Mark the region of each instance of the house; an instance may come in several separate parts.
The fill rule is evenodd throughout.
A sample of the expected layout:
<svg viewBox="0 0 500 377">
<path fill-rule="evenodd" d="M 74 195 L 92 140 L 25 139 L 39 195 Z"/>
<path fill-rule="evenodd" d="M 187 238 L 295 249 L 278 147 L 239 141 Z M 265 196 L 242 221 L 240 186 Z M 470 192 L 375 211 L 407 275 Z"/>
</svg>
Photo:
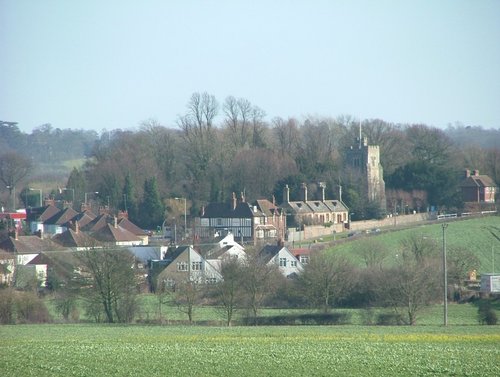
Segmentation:
<svg viewBox="0 0 500 377">
<path fill-rule="evenodd" d="M 464 202 L 487 203 L 495 203 L 495 196 L 498 191 L 497 185 L 488 175 L 480 175 L 478 170 L 473 170 L 472 175 L 470 170 L 466 169 L 465 172 L 464 177 L 460 185 Z"/>
<path fill-rule="evenodd" d="M 0 251 L 0 286 L 8 286 L 12 285 L 14 277 L 15 263 L 15 256 L 12 254 L 4 251 Z"/>
<path fill-rule="evenodd" d="M 80 231 L 79 222 L 80 221 L 76 221 L 72 224 L 73 228 L 69 227 L 67 230 L 52 237 L 52 241 L 66 248 L 70 248 L 74 250 L 79 251 L 97 247 L 102 246 L 96 239 L 92 237 L 87 233 Z"/>
<path fill-rule="evenodd" d="M 208 239 L 212 238 L 216 235 L 225 234 L 230 231 L 240 243 L 247 242 L 257 243 L 259 241 L 284 239 L 286 227 L 286 218 L 285 214 L 275 203 L 265 199 L 258 200 L 253 204 L 247 203 L 243 194 L 238 201 L 234 192 L 230 203 L 210 203 L 202 209 L 200 216 L 195 219 L 195 236 L 199 239 Z"/>
<path fill-rule="evenodd" d="M 189 281 L 201 284 L 212 284 L 222 280 L 222 277 L 215 267 L 209 263 L 191 246 L 179 246 L 168 249 L 159 265 L 163 266 L 163 270 L 157 274 L 155 278 L 157 283 L 170 287 L 174 287 L 178 283 Z"/>
<path fill-rule="evenodd" d="M 290 188 L 285 184 L 283 195 L 283 202 L 281 206 L 287 213 L 293 217 L 293 222 L 301 226 L 302 224 L 311 225 L 331 225 L 335 231 L 342 232 L 347 225 L 349 217 L 347 206 L 340 200 L 327 200 L 325 197 L 325 191 L 326 185 L 323 183 L 318 184 L 321 190 L 321 198 L 314 200 L 309 200 L 308 195 L 308 190 L 307 186 L 304 182 L 301 187 L 302 195 L 301 200 L 297 201 L 290 201 Z"/>
<path fill-rule="evenodd" d="M 27 219 L 26 221 L 28 222 L 30 231 L 33 234 L 38 233 L 43 235 L 44 231 L 44 222 L 57 215 L 61 210 L 54 205 L 50 204 L 42 207 L 27 208 L 27 214 L 26 212 Z"/>
<path fill-rule="evenodd" d="M 221 272 L 222 264 L 225 260 L 237 260 L 243 263 L 243 262 L 247 260 L 247 256 L 242 245 L 238 244 L 234 239 L 234 235 L 231 233 L 229 233 L 215 244 L 215 247 L 210 248 L 209 250 L 202 254 L 205 258 L 208 263 L 217 269 L 217 271 Z"/>
<path fill-rule="evenodd" d="M 292 253 L 300 263 L 304 266 L 308 264 L 310 260 L 311 250 L 310 248 L 296 248 L 289 251 L 293 252 Z"/>
<path fill-rule="evenodd" d="M 13 255 L 14 263 L 8 263 L 13 268 L 8 268 L 13 275 L 9 278 L 12 283 L 19 287 L 29 284 L 27 282 L 37 279 L 39 283 L 45 285 L 47 273 L 46 274 L 47 267 L 42 264 L 32 262 L 43 252 L 62 250 L 64 249 L 50 240 L 41 238 L 37 236 L 21 236 L 15 231 L 14 236 L 10 236 L 0 244 L 0 251 Z"/>
<path fill-rule="evenodd" d="M 289 249 L 282 244 L 276 245 L 267 245 L 259 251 L 259 257 L 268 265 L 273 265 L 277 266 L 280 272 L 286 277 L 291 277 L 300 274 L 303 270 L 303 264 L 293 255 Z"/>
</svg>

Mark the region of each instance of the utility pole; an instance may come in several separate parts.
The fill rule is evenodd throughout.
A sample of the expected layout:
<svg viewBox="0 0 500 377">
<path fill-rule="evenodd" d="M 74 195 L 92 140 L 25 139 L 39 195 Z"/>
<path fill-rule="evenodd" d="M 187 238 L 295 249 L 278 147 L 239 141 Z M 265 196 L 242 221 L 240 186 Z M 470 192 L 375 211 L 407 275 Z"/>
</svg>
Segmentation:
<svg viewBox="0 0 500 377">
<path fill-rule="evenodd" d="M 445 231 L 448 226 L 447 222 L 442 224 L 443 236 L 443 251 L 442 249 L 443 255 L 443 282 L 444 286 L 443 289 L 444 311 L 443 316 L 444 314 L 444 319 L 443 317 L 444 322 L 444 326 L 447 326 L 448 318 L 447 296 L 447 271 L 446 250 L 446 236 Z"/>
</svg>

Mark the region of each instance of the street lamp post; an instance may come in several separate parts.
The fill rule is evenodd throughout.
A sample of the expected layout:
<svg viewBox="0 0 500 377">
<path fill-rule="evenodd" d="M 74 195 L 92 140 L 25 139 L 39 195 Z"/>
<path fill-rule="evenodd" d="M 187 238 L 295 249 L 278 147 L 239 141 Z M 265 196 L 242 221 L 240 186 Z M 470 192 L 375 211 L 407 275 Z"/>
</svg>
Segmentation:
<svg viewBox="0 0 500 377">
<path fill-rule="evenodd" d="M 182 198 L 176 197 L 173 199 L 178 200 L 183 200 L 184 202 L 184 231 L 185 235 L 184 238 L 187 239 L 187 211 L 186 198 Z"/>
<path fill-rule="evenodd" d="M 443 238 L 443 251 L 442 249 L 443 257 L 443 282 L 444 286 L 443 290 L 444 308 L 444 326 L 447 326 L 448 318 L 447 294 L 447 271 L 446 250 L 446 238 L 445 231 L 448 226 L 447 222 L 442 224 Z"/>
<path fill-rule="evenodd" d="M 5 187 L 8 189 L 9 189 L 12 199 L 12 209 L 15 213 L 16 200 L 15 199 L 15 186 L 11 186 L 9 185 Z"/>
<path fill-rule="evenodd" d="M 43 205 L 42 200 L 42 189 L 33 188 L 29 188 L 30 191 L 39 191 L 39 195 L 40 207 L 44 206 Z"/>
</svg>

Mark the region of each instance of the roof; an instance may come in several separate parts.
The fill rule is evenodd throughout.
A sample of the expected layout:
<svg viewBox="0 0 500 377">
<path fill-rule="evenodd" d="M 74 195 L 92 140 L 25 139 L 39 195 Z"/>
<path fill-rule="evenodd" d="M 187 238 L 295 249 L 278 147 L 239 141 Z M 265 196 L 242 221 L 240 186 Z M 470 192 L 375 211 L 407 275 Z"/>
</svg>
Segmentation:
<svg viewBox="0 0 500 377">
<path fill-rule="evenodd" d="M 45 224 L 64 225 L 68 223 L 77 216 L 78 216 L 78 212 L 71 208 L 68 208 L 61 210 L 58 212 L 53 216 L 44 221 L 44 225 Z"/>
<path fill-rule="evenodd" d="M 337 200 L 327 200 L 323 201 L 317 200 L 310 201 L 293 201 L 283 204 L 288 206 L 293 212 L 298 214 L 315 213 L 338 212 L 344 212 L 348 211 L 348 210 L 344 203 Z"/>
<path fill-rule="evenodd" d="M 105 242 L 124 242 L 141 241 L 136 235 L 123 228 L 119 226 L 114 227 L 110 224 L 105 223 L 105 225 L 93 233 L 92 232 L 92 237 L 100 241 Z"/>
<path fill-rule="evenodd" d="M 39 253 L 43 251 L 56 250 L 62 250 L 63 248 L 50 240 L 46 239 L 42 239 L 37 236 L 19 236 L 17 240 L 13 237 L 9 237 L 9 238 L 0 243 L 0 249 L 2 249 L 11 252 L 16 252 L 22 254 Z"/>
<path fill-rule="evenodd" d="M 172 262 L 176 259 L 184 252 L 187 250 L 189 250 L 190 246 L 177 246 L 179 247 L 174 247 L 168 248 L 167 252 L 165 254 L 163 259 L 167 261 Z"/>
<path fill-rule="evenodd" d="M 57 214 L 60 210 L 60 209 L 53 205 L 46 205 L 48 206 L 29 208 L 27 210 L 27 221 L 38 221 L 43 222 L 49 219 Z"/>
<path fill-rule="evenodd" d="M 118 225 L 123 228 L 136 235 L 137 236 L 146 236 L 149 234 L 126 218 L 122 218 L 118 220 Z"/>
<path fill-rule="evenodd" d="M 86 247 L 95 246 L 97 240 L 91 237 L 87 234 L 79 231 L 78 233 L 72 229 L 69 229 L 65 231 L 52 237 L 53 241 L 65 247 L 75 248 L 76 247 Z"/>
<path fill-rule="evenodd" d="M 209 203 L 206 207 L 204 213 L 201 217 L 204 218 L 251 218 L 255 216 L 261 216 L 262 212 L 257 209 L 258 214 L 251 208 L 249 203 L 245 202 L 239 202 L 233 210 L 232 204 L 226 203 Z"/>
<path fill-rule="evenodd" d="M 266 263 L 267 263 L 279 253 L 284 247 L 285 246 L 273 245 L 267 245 L 263 247 L 259 253 L 259 257 Z"/>
<path fill-rule="evenodd" d="M 486 175 L 472 175 L 468 177 L 461 183 L 461 187 L 497 187 L 496 183 L 488 176 Z"/>
</svg>

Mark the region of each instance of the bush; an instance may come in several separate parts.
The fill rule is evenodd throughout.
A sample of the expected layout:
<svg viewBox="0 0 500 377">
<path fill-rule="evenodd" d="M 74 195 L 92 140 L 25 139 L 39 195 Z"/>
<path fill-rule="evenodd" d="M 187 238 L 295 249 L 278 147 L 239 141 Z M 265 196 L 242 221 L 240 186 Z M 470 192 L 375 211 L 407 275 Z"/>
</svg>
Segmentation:
<svg viewBox="0 0 500 377">
<path fill-rule="evenodd" d="M 400 325 L 404 323 L 402 316 L 400 314 L 392 313 L 379 313 L 377 317 L 377 325 L 383 325 L 387 326 Z"/>
<path fill-rule="evenodd" d="M 47 323 L 50 319 L 48 311 L 43 301 L 34 294 L 29 292 L 20 292 L 17 296 L 15 306 L 16 306 L 17 316 L 18 321 L 22 323 Z"/>
<path fill-rule="evenodd" d="M 0 324 L 9 324 L 14 323 L 14 297 L 15 299 L 14 291 L 10 288 L 0 289 Z"/>
<path fill-rule="evenodd" d="M 498 321 L 498 319 L 495 311 L 490 300 L 481 300 L 478 305 L 478 322 L 483 325 L 485 324 L 488 325 L 496 325 Z"/>
<path fill-rule="evenodd" d="M 351 319 L 351 313 L 337 312 L 339 313 L 323 313 L 288 315 L 284 315 L 260 317 L 255 318 L 253 317 L 245 317 L 242 321 L 244 325 L 276 326 L 291 325 L 340 325 L 349 324 Z"/>
</svg>

